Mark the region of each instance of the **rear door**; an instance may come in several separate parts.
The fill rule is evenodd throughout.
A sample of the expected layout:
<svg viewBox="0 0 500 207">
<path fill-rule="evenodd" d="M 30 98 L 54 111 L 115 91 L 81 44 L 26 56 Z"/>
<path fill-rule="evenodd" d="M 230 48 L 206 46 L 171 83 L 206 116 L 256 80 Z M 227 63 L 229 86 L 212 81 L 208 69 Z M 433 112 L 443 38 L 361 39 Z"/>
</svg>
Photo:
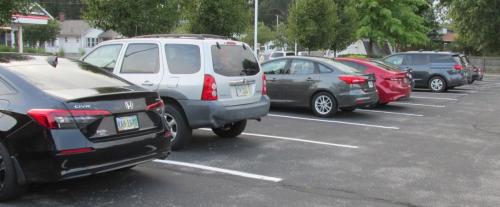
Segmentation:
<svg viewBox="0 0 500 207">
<path fill-rule="evenodd" d="M 218 101 L 222 103 L 225 106 L 230 106 L 255 103 L 260 101 L 262 97 L 262 73 L 260 70 L 260 66 L 252 50 L 247 44 L 239 42 L 227 40 L 211 40 L 211 44 L 208 44 L 206 49 L 211 56 L 207 56 L 207 62 L 212 64 L 207 64 L 208 67 L 212 66 L 212 74 L 208 71 L 204 71 L 213 76 L 216 81 L 218 96 Z"/>
<path fill-rule="evenodd" d="M 142 41 L 140 42 L 132 42 L 127 44 L 125 51 L 119 60 L 120 62 L 115 69 L 114 73 L 127 80 L 135 84 L 152 91 L 157 91 L 163 76 L 163 62 L 161 56 L 160 43 L 153 41 Z"/>
<path fill-rule="evenodd" d="M 431 65 L 429 61 L 429 55 L 425 54 L 407 54 L 404 60 L 403 65 L 410 67 L 413 71 L 412 75 L 414 80 L 415 80 L 416 85 L 421 86 L 427 86 L 428 79 L 430 78 L 431 72 Z"/>
<path fill-rule="evenodd" d="M 285 97 L 284 92 L 286 88 L 283 81 L 286 77 L 287 73 L 287 67 L 288 59 L 280 59 L 274 61 L 268 62 L 262 65 L 262 68 L 266 76 L 267 80 L 267 93 L 270 98 L 272 102 L 284 102 Z"/>
<path fill-rule="evenodd" d="M 318 72 L 316 65 L 313 61 L 300 59 L 292 59 L 290 62 L 289 71 L 289 75 L 286 75 L 284 81 L 283 81 L 285 89 L 284 94 L 286 96 L 286 100 L 295 105 L 307 105 L 309 100 L 309 94 L 312 94 L 320 80 Z"/>
</svg>

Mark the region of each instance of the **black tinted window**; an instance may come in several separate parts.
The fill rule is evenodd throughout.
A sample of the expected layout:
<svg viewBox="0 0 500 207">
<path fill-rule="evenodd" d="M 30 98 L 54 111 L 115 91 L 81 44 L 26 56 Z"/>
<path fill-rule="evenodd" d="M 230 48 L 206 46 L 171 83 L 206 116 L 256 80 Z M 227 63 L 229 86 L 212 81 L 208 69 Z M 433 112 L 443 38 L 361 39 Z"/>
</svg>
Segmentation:
<svg viewBox="0 0 500 207">
<path fill-rule="evenodd" d="M 249 76 L 256 75 L 260 71 L 258 62 L 252 52 L 248 47 L 244 47 L 240 45 L 221 45 L 217 46 L 215 45 L 211 47 L 212 52 L 212 56 L 214 72 L 221 75 L 228 76 Z"/>
<path fill-rule="evenodd" d="M 159 70 L 159 49 L 157 44 L 130 44 L 127 49 L 121 68 L 121 73 L 157 73 Z"/>
<path fill-rule="evenodd" d="M 200 49 L 197 45 L 177 44 L 167 44 L 165 47 L 166 57 L 169 71 L 173 74 L 192 74 L 197 72 L 200 70 L 201 64 Z"/>
<path fill-rule="evenodd" d="M 315 65 L 312 61 L 302 60 L 292 60 L 290 67 L 290 74 L 301 75 L 310 74 L 314 74 L 315 72 Z"/>
<path fill-rule="evenodd" d="M 408 55 L 407 57 L 410 64 L 411 65 L 424 65 L 428 64 L 428 55 L 420 54 L 411 54 L 413 55 Z"/>
<path fill-rule="evenodd" d="M 12 88 L 5 82 L 1 79 L 0 80 L 0 95 L 3 95 L 12 94 L 13 92 Z"/>
<path fill-rule="evenodd" d="M 431 63 L 453 63 L 454 61 L 452 56 L 450 55 L 431 55 L 430 58 Z"/>
<path fill-rule="evenodd" d="M 91 53 L 86 57 L 85 56 L 84 62 L 86 62 L 95 66 L 103 68 L 111 72 L 114 68 L 116 64 L 117 59 L 121 50 L 122 46 L 121 44 L 117 44 L 115 45 L 105 45 L 98 48 Z"/>
<path fill-rule="evenodd" d="M 276 60 L 278 61 L 274 61 L 263 64 L 262 67 L 265 74 L 285 74 L 287 60 Z"/>
</svg>

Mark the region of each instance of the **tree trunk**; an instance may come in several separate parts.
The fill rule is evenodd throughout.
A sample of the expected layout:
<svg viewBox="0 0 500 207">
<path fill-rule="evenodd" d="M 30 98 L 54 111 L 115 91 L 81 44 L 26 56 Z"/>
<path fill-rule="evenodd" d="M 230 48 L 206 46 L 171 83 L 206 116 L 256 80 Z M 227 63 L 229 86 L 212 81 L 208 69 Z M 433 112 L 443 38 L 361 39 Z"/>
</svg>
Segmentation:
<svg viewBox="0 0 500 207">
<path fill-rule="evenodd" d="M 373 40 L 370 38 L 369 40 L 368 49 L 367 53 L 368 57 L 373 57 Z"/>
</svg>

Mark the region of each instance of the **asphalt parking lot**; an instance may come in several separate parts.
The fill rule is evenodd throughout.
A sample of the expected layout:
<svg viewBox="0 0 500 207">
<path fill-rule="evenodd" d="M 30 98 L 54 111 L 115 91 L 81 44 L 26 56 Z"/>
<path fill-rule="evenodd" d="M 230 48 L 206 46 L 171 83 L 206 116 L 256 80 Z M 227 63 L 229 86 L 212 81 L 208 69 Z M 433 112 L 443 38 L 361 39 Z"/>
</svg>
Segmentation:
<svg viewBox="0 0 500 207">
<path fill-rule="evenodd" d="M 500 202 L 500 128 L 499 124 L 500 98 L 500 76 L 487 76 L 484 81 L 439 94 L 421 90 L 413 92 L 411 99 L 374 109 L 359 110 L 353 113 L 341 113 L 333 119 L 315 118 L 309 111 L 300 109 L 272 109 L 269 115 L 260 122 L 250 121 L 246 133 L 235 139 L 222 139 L 205 130 L 196 130 L 190 149 L 172 154 L 167 161 L 147 163 L 128 171 L 114 172 L 58 183 L 34 185 L 21 199 L 0 206 L 189 206 L 416 206 L 497 206 Z"/>
</svg>

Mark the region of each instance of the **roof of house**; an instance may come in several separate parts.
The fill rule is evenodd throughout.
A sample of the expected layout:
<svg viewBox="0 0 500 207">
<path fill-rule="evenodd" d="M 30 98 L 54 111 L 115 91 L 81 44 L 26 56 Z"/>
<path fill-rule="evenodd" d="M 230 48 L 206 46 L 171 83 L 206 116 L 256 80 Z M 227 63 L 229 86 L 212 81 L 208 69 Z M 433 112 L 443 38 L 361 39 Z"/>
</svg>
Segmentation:
<svg viewBox="0 0 500 207">
<path fill-rule="evenodd" d="M 457 34 L 452 32 L 449 32 L 447 33 L 442 36 L 442 40 L 445 42 L 455 42 L 458 37 L 458 35 Z"/>
<path fill-rule="evenodd" d="M 98 36 L 99 38 L 108 39 L 113 39 L 120 36 L 118 33 L 112 30 L 107 30 L 109 31 L 106 31 L 102 33 Z"/>
<path fill-rule="evenodd" d="M 90 29 L 91 29 L 90 25 L 83 20 L 67 20 L 60 22 L 61 29 L 60 34 L 60 35 L 67 36 L 79 36 L 85 33 Z"/>
</svg>

